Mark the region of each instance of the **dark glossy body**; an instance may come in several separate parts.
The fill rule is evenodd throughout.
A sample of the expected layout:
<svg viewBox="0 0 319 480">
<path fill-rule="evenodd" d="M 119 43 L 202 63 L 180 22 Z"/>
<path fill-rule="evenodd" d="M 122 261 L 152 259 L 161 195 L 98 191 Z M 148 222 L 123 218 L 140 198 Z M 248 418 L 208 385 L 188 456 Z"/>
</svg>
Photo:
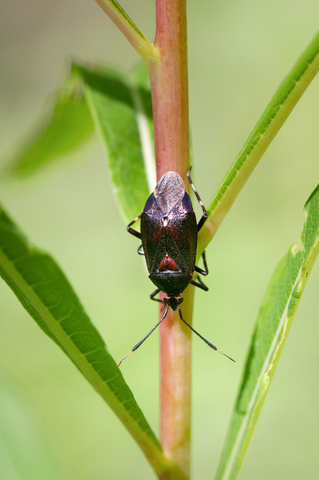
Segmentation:
<svg viewBox="0 0 319 480">
<path fill-rule="evenodd" d="M 183 300 L 180 295 L 190 283 L 206 291 L 209 290 L 197 276 L 197 281 L 192 280 L 194 271 L 205 276 L 209 274 L 204 251 L 203 255 L 204 269 L 195 266 L 197 243 L 197 235 L 207 218 L 207 212 L 191 180 L 189 171 L 186 176 L 204 213 L 197 224 L 191 200 L 187 193 L 182 178 L 175 172 L 171 171 L 162 176 L 146 203 L 143 212 L 130 223 L 127 227 L 128 232 L 142 240 L 142 246 L 138 249 L 138 253 L 145 255 L 150 278 L 157 288 L 149 297 L 153 300 L 159 301 L 169 306 L 175 311 Z M 131 226 L 140 219 L 141 221 L 141 232 L 134 230 Z M 167 293 L 162 300 L 154 298 L 160 291 Z"/>
<path fill-rule="evenodd" d="M 148 199 L 141 215 L 141 238 L 150 278 L 153 283 L 170 297 L 174 297 L 182 293 L 192 279 L 195 267 L 197 240 L 197 224 L 190 197 L 185 191 L 184 183 L 179 175 L 174 172 L 168 172 L 159 181 L 154 191 Z"/>
</svg>

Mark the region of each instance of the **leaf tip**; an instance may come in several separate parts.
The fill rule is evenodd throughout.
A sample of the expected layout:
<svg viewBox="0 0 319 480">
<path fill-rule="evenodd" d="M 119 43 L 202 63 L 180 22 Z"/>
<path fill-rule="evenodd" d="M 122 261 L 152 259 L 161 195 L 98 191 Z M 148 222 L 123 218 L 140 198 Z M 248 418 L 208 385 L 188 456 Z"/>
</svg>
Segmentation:
<svg viewBox="0 0 319 480">
<path fill-rule="evenodd" d="M 319 183 L 317 186 L 311 194 L 307 200 L 304 206 L 305 209 L 307 207 L 309 203 L 312 199 L 319 191 Z"/>
</svg>

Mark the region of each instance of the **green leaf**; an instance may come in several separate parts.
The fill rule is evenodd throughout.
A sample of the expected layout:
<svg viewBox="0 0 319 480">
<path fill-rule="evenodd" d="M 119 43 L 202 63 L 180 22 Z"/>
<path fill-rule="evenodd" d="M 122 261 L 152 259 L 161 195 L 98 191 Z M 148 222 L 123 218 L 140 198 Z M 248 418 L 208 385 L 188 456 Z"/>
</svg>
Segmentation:
<svg viewBox="0 0 319 480">
<path fill-rule="evenodd" d="M 235 200 L 264 153 L 286 120 L 296 104 L 319 70 L 319 32 L 303 53 L 281 84 L 244 145 L 220 186 L 207 210 L 208 218 L 200 232 L 199 238 L 198 259 L 208 244 L 216 233 L 221 223 L 227 214 Z"/>
<path fill-rule="evenodd" d="M 59 89 L 53 101 L 50 99 L 37 125 L 29 136 L 22 140 L 16 153 L 9 156 L 9 163 L 8 168 L 10 172 L 20 176 L 24 176 L 36 172 L 41 168 L 72 153 L 75 149 L 82 145 L 93 133 L 94 127 L 90 113 L 83 95 L 83 81 L 80 76 L 73 72 Z"/>
<path fill-rule="evenodd" d="M 163 455 L 160 445 L 135 400 L 131 391 L 125 382 L 121 372 L 109 353 L 103 340 L 89 319 L 72 288 L 60 268 L 50 256 L 31 245 L 1 207 L 0 210 L 0 274 L 18 298 L 21 303 L 42 329 L 72 360 L 98 393 L 103 397 L 137 442 L 157 473 L 172 467 Z"/>
<path fill-rule="evenodd" d="M 315 260 L 319 252 L 319 185 L 308 200 L 305 206 L 305 221 L 302 236 L 302 248 L 293 245 L 277 266 L 268 286 L 267 291 L 259 312 L 236 403 L 234 409 L 229 430 L 216 479 L 221 480 L 233 480 L 237 477 L 262 406 L 269 388 L 278 361 L 285 341 L 310 273 Z"/>
<path fill-rule="evenodd" d="M 145 65 L 136 69 L 130 76 L 104 66 L 92 65 L 80 65 L 73 63 L 70 75 L 56 96 L 53 112 L 43 117 L 37 129 L 22 145 L 17 153 L 10 158 L 9 171 L 20 176 L 30 174 L 70 153 L 81 145 L 90 137 L 96 128 L 106 149 L 114 191 L 125 219 L 131 221 L 142 212 L 146 199 L 156 183 L 151 95 L 147 70 Z"/>
<path fill-rule="evenodd" d="M 42 433 L 38 424 L 39 420 L 33 412 L 25 397 L 20 395 L 12 386 L 7 379 L 0 374 L 0 478 L 7 480 L 33 480 L 38 478 L 42 478 L 48 480 L 53 480 L 66 478 L 63 473 L 58 461 L 53 452 L 52 446 L 48 440 Z"/>
<path fill-rule="evenodd" d="M 105 145 L 112 177 L 113 187 L 121 209 L 127 221 L 132 220 L 141 213 L 144 207 L 145 201 L 155 184 L 155 166 L 153 148 L 153 133 L 151 99 L 150 91 L 145 84 L 145 77 L 136 73 L 131 81 L 118 72 L 109 68 L 97 66 L 88 67 L 78 65 L 74 67 L 84 80 L 85 86 L 84 94 L 89 106 L 95 123 L 95 127 Z"/>
</svg>

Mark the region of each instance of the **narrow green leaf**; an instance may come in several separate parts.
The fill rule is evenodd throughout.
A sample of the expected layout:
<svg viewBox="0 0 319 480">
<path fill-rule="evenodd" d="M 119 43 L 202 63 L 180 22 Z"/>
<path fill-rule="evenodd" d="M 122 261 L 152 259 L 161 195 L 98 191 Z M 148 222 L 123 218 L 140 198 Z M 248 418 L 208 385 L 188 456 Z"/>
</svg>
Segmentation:
<svg viewBox="0 0 319 480">
<path fill-rule="evenodd" d="M 281 84 L 244 145 L 220 186 L 208 208 L 208 218 L 199 235 L 199 243 L 198 256 L 200 256 L 217 231 L 221 223 L 227 214 L 236 198 L 264 153 L 286 120 L 296 104 L 312 80 L 319 70 L 319 32 L 303 53 Z"/>
<path fill-rule="evenodd" d="M 72 152 L 91 136 L 95 128 L 99 134 L 106 149 L 111 173 L 113 187 L 121 209 L 126 220 L 130 221 L 142 212 L 146 199 L 156 183 L 151 95 L 147 70 L 145 66 L 139 67 L 129 76 L 107 67 L 95 65 L 90 66 L 73 63 L 70 75 L 56 96 L 56 102 L 52 112 L 43 118 L 37 129 L 22 145 L 16 154 L 12 155 L 9 166 L 11 172 L 20 175 L 30 174 Z"/>
<path fill-rule="evenodd" d="M 153 153 L 151 97 L 143 79 L 141 87 L 138 83 L 138 76 L 135 82 L 131 82 L 117 71 L 105 67 L 91 66 L 74 66 L 81 75 L 85 84 L 85 89 L 84 93 L 91 111 L 97 131 L 99 132 L 106 149 L 115 193 L 126 220 L 132 220 L 142 211 L 150 190 L 148 181 L 152 189 L 155 184 L 155 171 Z"/>
<path fill-rule="evenodd" d="M 53 101 L 49 99 L 48 104 L 41 116 L 37 126 L 24 141 L 23 139 L 16 152 L 9 157 L 9 163 L 8 168 L 12 173 L 22 176 L 31 174 L 50 163 L 68 155 L 85 142 L 93 134 L 94 128 L 93 122 L 85 100 L 83 96 L 83 81 L 81 77 L 73 72 L 59 89 Z"/>
<path fill-rule="evenodd" d="M 73 64 L 70 76 L 57 94 L 56 103 L 52 112 L 41 121 L 37 131 L 27 139 L 17 153 L 11 156 L 9 171 L 15 174 L 22 175 L 30 174 L 70 153 L 90 137 L 95 128 L 99 134 L 106 149 L 109 163 L 114 191 L 125 219 L 131 221 L 142 212 L 146 199 L 156 184 L 152 111 L 152 103 L 147 70 L 145 66 L 137 68 L 132 75 L 126 76 L 113 69 L 97 65 L 87 66 Z"/>
<path fill-rule="evenodd" d="M 233 480 L 237 477 L 262 406 L 269 388 L 280 355 L 294 316 L 314 262 L 319 252 L 319 185 L 308 200 L 305 206 L 305 222 L 302 234 L 302 248 L 293 245 L 277 266 L 268 286 L 266 294 L 259 312 L 237 399 L 234 409 L 229 430 L 216 479 L 221 480 Z"/>
<path fill-rule="evenodd" d="M 149 190 L 148 194 L 154 190 L 156 183 L 155 146 L 154 148 L 154 131 L 150 80 L 148 70 L 145 64 L 142 63 L 137 65 L 137 67 L 133 69 L 130 75 L 131 90 L 135 107 L 143 158 Z"/>
<path fill-rule="evenodd" d="M 0 207 L 0 275 L 8 284 L 24 307 L 48 336 L 57 343 L 60 347 L 72 360 L 99 394 L 103 397 L 137 442 L 156 471 L 160 473 L 173 466 L 164 457 L 159 443 L 141 411 L 115 362 L 109 353 L 103 340 L 89 319 L 72 288 L 60 268 L 49 255 L 32 246 L 5 212 Z"/>
</svg>

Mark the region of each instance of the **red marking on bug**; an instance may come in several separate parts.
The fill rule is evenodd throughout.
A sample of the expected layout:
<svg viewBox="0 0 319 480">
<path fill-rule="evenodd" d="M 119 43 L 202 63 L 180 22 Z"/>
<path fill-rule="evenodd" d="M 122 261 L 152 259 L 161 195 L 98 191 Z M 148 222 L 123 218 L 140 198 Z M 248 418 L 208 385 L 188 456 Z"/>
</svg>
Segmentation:
<svg viewBox="0 0 319 480">
<path fill-rule="evenodd" d="M 168 270 L 173 271 L 177 271 L 179 270 L 177 265 L 176 264 L 168 254 L 167 252 L 166 254 L 159 266 L 159 271 L 164 271 Z"/>
</svg>

